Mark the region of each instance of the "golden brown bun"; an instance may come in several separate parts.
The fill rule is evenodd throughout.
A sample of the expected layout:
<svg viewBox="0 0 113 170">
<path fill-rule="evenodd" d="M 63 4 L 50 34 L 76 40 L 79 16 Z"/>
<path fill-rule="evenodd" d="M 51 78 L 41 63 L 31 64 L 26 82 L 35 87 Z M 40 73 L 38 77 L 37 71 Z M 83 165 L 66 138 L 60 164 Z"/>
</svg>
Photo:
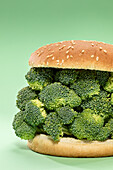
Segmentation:
<svg viewBox="0 0 113 170">
<path fill-rule="evenodd" d="M 92 41 L 76 40 L 72 40 L 70 41 L 64 41 L 47 45 L 40 48 L 33 53 L 32 53 L 30 58 L 29 61 L 29 65 L 32 67 L 47 67 L 62 68 L 66 68 L 85 69 L 109 71 L 113 71 L 113 45 L 107 44 L 102 42 Z"/>
<path fill-rule="evenodd" d="M 111 139 L 107 140 L 103 142 L 95 141 L 90 142 L 76 139 L 68 137 L 65 137 L 61 138 L 59 142 L 54 142 L 49 136 L 42 134 L 38 135 L 33 139 L 34 140 L 28 141 L 28 147 L 34 151 L 37 152 L 44 154 L 59 156 L 70 157 L 100 157 L 109 156 L 113 156 L 113 140 Z"/>
</svg>

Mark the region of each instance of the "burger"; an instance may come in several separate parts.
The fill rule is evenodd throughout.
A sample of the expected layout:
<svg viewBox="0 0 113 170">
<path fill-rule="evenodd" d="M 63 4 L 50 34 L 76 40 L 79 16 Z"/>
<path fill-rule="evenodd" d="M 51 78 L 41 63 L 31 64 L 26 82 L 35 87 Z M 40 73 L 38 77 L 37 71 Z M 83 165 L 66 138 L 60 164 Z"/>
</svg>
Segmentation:
<svg viewBox="0 0 113 170">
<path fill-rule="evenodd" d="M 21 138 L 28 141 L 28 147 L 32 150 L 39 153 L 57 156 L 72 157 L 94 157 L 113 156 L 113 45 L 95 41 L 73 40 L 69 41 L 64 41 L 43 46 L 31 54 L 29 61 L 30 69 L 25 76 L 28 86 L 21 89 L 17 95 L 16 105 L 20 110 L 15 116 L 12 124 L 16 135 Z"/>
</svg>

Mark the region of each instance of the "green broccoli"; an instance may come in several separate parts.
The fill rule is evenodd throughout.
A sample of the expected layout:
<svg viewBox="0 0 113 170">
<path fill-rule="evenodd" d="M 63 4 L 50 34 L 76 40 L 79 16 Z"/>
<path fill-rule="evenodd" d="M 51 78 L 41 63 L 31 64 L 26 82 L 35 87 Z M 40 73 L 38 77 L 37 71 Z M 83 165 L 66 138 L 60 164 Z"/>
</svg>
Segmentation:
<svg viewBox="0 0 113 170">
<path fill-rule="evenodd" d="M 30 70 L 25 76 L 26 79 L 31 88 L 37 90 L 41 90 L 46 86 L 49 84 L 51 84 L 53 80 L 52 75 L 53 77 L 53 70 L 48 68 L 45 69 L 41 68 L 31 68 Z"/>
<path fill-rule="evenodd" d="M 62 84 L 67 85 L 74 83 L 76 81 L 78 73 L 78 71 L 74 69 L 60 69 L 62 70 L 57 70 L 55 77 L 55 81 L 61 82 Z"/>
<path fill-rule="evenodd" d="M 107 81 L 109 77 L 109 72 L 105 71 L 96 71 L 96 78 L 101 86 L 104 87 L 104 86 Z"/>
<path fill-rule="evenodd" d="M 94 139 L 94 140 L 101 141 L 105 141 L 107 138 L 108 140 L 108 138 L 110 135 L 110 131 L 109 127 L 102 127 L 97 135 Z"/>
<path fill-rule="evenodd" d="M 26 114 L 25 120 L 26 122 L 34 127 L 35 126 L 37 126 L 45 121 L 46 113 L 46 111 L 44 109 L 44 105 L 37 99 L 33 100 L 32 100 L 27 103 L 26 106 L 25 110 Z"/>
<path fill-rule="evenodd" d="M 111 95 L 111 103 L 113 106 L 113 92 Z"/>
<path fill-rule="evenodd" d="M 81 139 L 94 140 L 96 135 L 97 135 L 102 127 L 103 127 L 104 123 L 104 119 L 99 115 L 95 114 L 92 110 L 88 109 L 85 110 L 76 118 L 75 119 L 71 126 L 70 127 L 70 131 L 73 135 L 79 139 Z"/>
<path fill-rule="evenodd" d="M 113 137 L 113 119 L 111 118 L 108 122 L 108 124 L 107 122 L 105 126 L 109 128 L 111 136 L 112 139 Z"/>
<path fill-rule="evenodd" d="M 54 141 L 59 141 L 60 137 L 64 136 L 63 135 L 62 126 L 59 119 L 58 118 L 57 114 L 54 112 L 52 112 L 48 114 L 45 120 L 45 124 L 43 126 L 45 132 L 51 136 Z"/>
<path fill-rule="evenodd" d="M 29 139 L 33 139 L 35 135 L 37 130 L 35 126 L 34 128 L 26 123 L 25 120 L 24 121 L 26 115 L 25 112 L 21 111 L 17 113 L 14 118 L 12 125 L 13 125 L 13 129 L 15 130 L 15 134 L 22 139 L 29 140 Z"/>
<path fill-rule="evenodd" d="M 75 83 L 70 86 L 70 88 L 72 88 L 75 92 L 75 93 L 81 97 L 82 99 L 83 100 L 87 100 L 85 99 L 90 98 L 94 95 L 97 94 L 98 96 L 100 89 L 100 85 L 97 83 L 98 82 L 93 79 L 78 79 Z"/>
<path fill-rule="evenodd" d="M 91 98 L 93 99 L 89 99 L 83 102 L 81 105 L 82 108 L 85 109 L 90 108 L 88 109 L 94 110 L 95 113 L 100 115 L 104 117 L 104 118 L 110 116 L 110 115 L 113 116 L 113 107 L 111 106 L 111 102 L 110 93 L 109 95 L 106 91 L 102 91 L 98 94 L 100 95 L 96 95 Z"/>
<path fill-rule="evenodd" d="M 60 119 L 61 123 L 65 125 L 66 124 L 71 124 L 75 117 L 77 117 L 78 113 L 71 108 L 67 106 L 59 108 L 55 111 L 58 113 L 59 121 Z"/>
<path fill-rule="evenodd" d="M 28 101 L 29 102 L 31 100 L 36 98 L 37 96 L 37 95 L 34 90 L 33 90 L 29 87 L 28 86 L 23 88 L 18 92 L 16 103 L 16 105 L 20 110 L 24 111 L 25 109 L 25 107 Z"/>
<path fill-rule="evenodd" d="M 79 73 L 78 78 L 85 79 L 83 80 L 88 79 L 95 79 L 96 77 L 96 71 L 94 70 L 86 70 L 83 69 L 79 70 Z"/>
<path fill-rule="evenodd" d="M 111 93 L 113 92 L 113 73 L 111 77 L 110 76 L 104 87 L 104 91 L 105 90 Z"/>
<path fill-rule="evenodd" d="M 55 83 L 57 82 L 53 83 L 45 87 L 39 94 L 39 99 L 44 103 L 45 107 L 49 110 L 53 110 L 59 107 L 68 105 L 68 106 L 72 107 L 72 108 L 80 105 L 81 103 L 81 99 L 74 91 L 69 89 L 68 87 L 64 86 L 60 83 Z"/>
</svg>

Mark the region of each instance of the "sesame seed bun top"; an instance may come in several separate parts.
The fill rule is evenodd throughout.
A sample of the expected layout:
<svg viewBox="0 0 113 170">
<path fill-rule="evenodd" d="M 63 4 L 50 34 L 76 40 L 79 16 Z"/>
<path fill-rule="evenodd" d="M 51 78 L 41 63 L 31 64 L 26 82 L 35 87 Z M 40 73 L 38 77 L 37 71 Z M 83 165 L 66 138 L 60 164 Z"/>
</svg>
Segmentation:
<svg viewBox="0 0 113 170">
<path fill-rule="evenodd" d="M 32 67 L 43 67 L 62 68 L 66 68 L 83 69 L 100 70 L 105 71 L 109 71 L 113 72 L 113 45 L 101 42 L 94 41 L 76 40 L 73 40 L 69 41 L 64 41 L 47 45 L 40 48 L 33 53 L 32 53 L 30 58 L 29 61 L 29 65 Z"/>
</svg>

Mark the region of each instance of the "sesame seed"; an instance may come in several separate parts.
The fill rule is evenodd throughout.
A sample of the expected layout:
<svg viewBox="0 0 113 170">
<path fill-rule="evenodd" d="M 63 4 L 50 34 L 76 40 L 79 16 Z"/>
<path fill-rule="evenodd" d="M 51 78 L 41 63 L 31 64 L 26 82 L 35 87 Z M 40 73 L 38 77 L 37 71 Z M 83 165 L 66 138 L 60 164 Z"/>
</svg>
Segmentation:
<svg viewBox="0 0 113 170">
<path fill-rule="evenodd" d="M 59 63 L 56 64 L 59 65 Z"/>
<path fill-rule="evenodd" d="M 104 53 L 108 53 L 106 52 L 108 51 L 104 50 L 103 49 Z"/>
<path fill-rule="evenodd" d="M 49 56 L 52 57 L 54 55 L 52 54 Z"/>
<path fill-rule="evenodd" d="M 91 45 L 94 46 L 93 42 Z"/>
<path fill-rule="evenodd" d="M 84 51 L 86 50 L 82 50 L 82 53 L 86 52 Z"/>
<path fill-rule="evenodd" d="M 49 58 L 51 56 L 49 55 L 45 57 Z"/>
<path fill-rule="evenodd" d="M 96 61 L 100 60 L 99 59 L 98 55 L 96 58 Z"/>
<path fill-rule="evenodd" d="M 47 50 L 50 51 L 52 49 L 50 48 Z"/>
<path fill-rule="evenodd" d="M 58 62 L 59 62 L 59 60 L 55 60 Z"/>
<path fill-rule="evenodd" d="M 62 64 L 64 63 L 60 63 L 60 67 Z"/>
<path fill-rule="evenodd" d="M 69 57 L 69 55 L 67 55 L 67 60 Z"/>
<path fill-rule="evenodd" d="M 49 63 L 47 61 L 47 67 Z"/>
<path fill-rule="evenodd" d="M 45 49 L 46 49 L 46 46 L 42 47 Z"/>
<path fill-rule="evenodd" d="M 102 47 L 99 47 L 100 50 L 102 50 Z"/>
<path fill-rule="evenodd" d="M 53 51 L 50 52 L 53 53 L 54 53 L 54 49 Z"/>
<path fill-rule="evenodd" d="M 91 55 L 91 58 L 95 57 L 93 56 L 95 55 Z"/>
<path fill-rule="evenodd" d="M 40 56 L 41 54 L 42 53 L 38 53 L 37 56 Z"/>
<path fill-rule="evenodd" d="M 73 46 L 68 46 L 67 50 L 68 49 L 69 49 Z"/>
<path fill-rule="evenodd" d="M 73 45 L 71 48 L 74 49 Z"/>
<path fill-rule="evenodd" d="M 62 60 L 62 63 L 64 63 L 64 60 Z"/>
<path fill-rule="evenodd" d="M 73 56 L 74 55 L 70 55 L 71 59 Z"/>
<path fill-rule="evenodd" d="M 76 44 L 73 39 L 72 41 L 71 39 L 71 42 L 73 45 Z"/>
<path fill-rule="evenodd" d="M 52 60 L 54 60 L 54 57 L 52 57 Z"/>
<path fill-rule="evenodd" d="M 65 46 L 64 44 L 63 46 L 59 48 L 59 50 L 63 49 Z"/>
<path fill-rule="evenodd" d="M 67 50 L 66 53 L 67 55 L 69 52 L 69 50 Z"/>
</svg>

